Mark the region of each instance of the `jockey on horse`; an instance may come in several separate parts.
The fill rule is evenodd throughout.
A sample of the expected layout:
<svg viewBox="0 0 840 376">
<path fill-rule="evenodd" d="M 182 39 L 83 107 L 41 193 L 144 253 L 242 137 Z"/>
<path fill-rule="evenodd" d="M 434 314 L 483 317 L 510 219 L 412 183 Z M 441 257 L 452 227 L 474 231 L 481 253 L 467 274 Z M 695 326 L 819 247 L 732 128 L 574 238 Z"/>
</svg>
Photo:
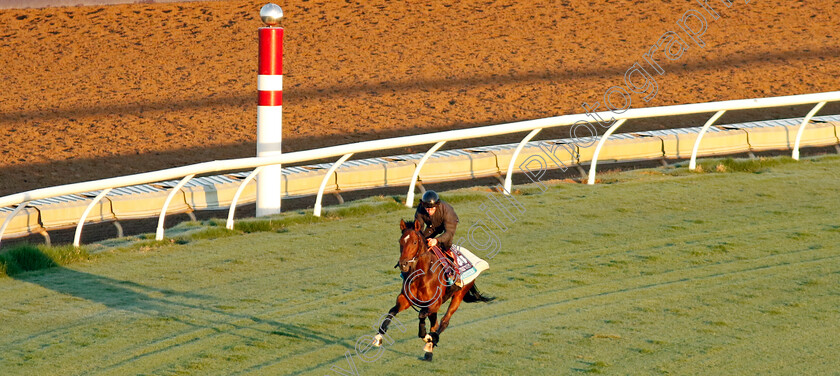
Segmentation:
<svg viewBox="0 0 840 376">
<path fill-rule="evenodd" d="M 417 209 L 414 221 L 400 221 L 400 258 L 394 267 L 399 269 L 404 280 L 395 304 L 380 321 L 378 332 L 373 338 L 372 345 L 379 348 L 383 343 L 388 327 L 397 314 L 413 306 L 418 312 L 418 337 L 424 340 L 424 360 L 431 361 L 434 347 L 439 343 L 441 333 L 448 327 L 452 316 L 462 303 L 483 302 L 493 301 L 493 297 L 486 297 L 481 295 L 475 285 L 475 279 L 481 271 L 490 268 L 488 264 L 463 248 L 449 252 L 450 256 L 445 255 L 438 246 L 442 246 L 447 251 L 451 246 L 458 219 L 451 205 L 441 201 L 436 192 L 428 191 L 422 196 L 421 204 Z M 456 269 L 450 268 L 454 253 L 466 260 L 464 268 L 468 268 L 462 281 Z M 450 302 L 442 319 L 438 323 L 438 314 L 446 301 Z M 430 331 L 425 330 L 427 318 L 431 326 Z M 393 343 L 393 339 L 388 337 L 388 342 Z M 452 279 L 459 279 L 455 284 Z"/>
<path fill-rule="evenodd" d="M 441 200 L 436 192 L 428 189 L 423 195 L 415 214 L 415 221 L 425 224 L 427 226 L 422 231 L 423 236 L 427 239 L 429 248 L 439 245 L 442 252 L 452 261 L 452 264 L 456 270 L 458 266 L 457 260 L 451 249 L 453 239 L 459 219 L 453 207 L 449 204 Z M 462 287 L 462 280 L 453 281 L 456 272 L 450 268 L 446 268 L 447 285 L 452 287 L 454 292 L 458 290 Z"/>
</svg>

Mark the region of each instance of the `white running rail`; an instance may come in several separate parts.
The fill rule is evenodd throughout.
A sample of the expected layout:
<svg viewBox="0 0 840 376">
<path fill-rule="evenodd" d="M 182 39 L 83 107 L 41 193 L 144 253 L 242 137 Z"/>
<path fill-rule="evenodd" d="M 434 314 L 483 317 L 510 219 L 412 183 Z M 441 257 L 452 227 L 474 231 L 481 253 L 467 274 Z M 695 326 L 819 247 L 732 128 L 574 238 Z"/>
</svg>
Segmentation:
<svg viewBox="0 0 840 376">
<path fill-rule="evenodd" d="M 526 138 L 533 137 L 540 129 L 571 125 L 578 121 L 588 121 L 589 116 L 585 114 L 574 114 L 473 128 L 447 131 L 353 143 L 266 157 L 255 157 L 213 161 L 144 173 L 37 189 L 0 197 L 0 207 L 20 205 L 30 201 L 59 196 L 183 178 L 194 175 L 253 169 L 263 166 L 297 163 L 344 155 L 422 145 L 532 131 Z M 840 91 L 765 98 L 736 100 L 633 109 L 628 110 L 621 114 L 604 111 L 596 114 L 601 117 L 622 120 L 704 113 L 716 113 L 722 111 L 754 109 L 840 101 Z M 504 189 L 510 193 L 512 183 L 510 177 L 515 169 L 508 168 Z M 13 216 L 8 215 L 5 222 L 10 221 Z M 794 156 L 798 155 L 798 150 L 794 147 Z M 0 228 L 5 230 L 6 222 Z M 820 108 L 815 108 L 811 116 Z M 598 162 L 593 159 L 592 166 Z"/>
</svg>

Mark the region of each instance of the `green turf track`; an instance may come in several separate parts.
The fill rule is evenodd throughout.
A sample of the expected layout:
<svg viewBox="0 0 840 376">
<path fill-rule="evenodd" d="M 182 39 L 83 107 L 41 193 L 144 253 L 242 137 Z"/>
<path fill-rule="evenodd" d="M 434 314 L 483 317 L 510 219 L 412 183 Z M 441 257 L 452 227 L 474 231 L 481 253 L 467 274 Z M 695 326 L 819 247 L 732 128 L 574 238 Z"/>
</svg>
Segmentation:
<svg viewBox="0 0 840 376">
<path fill-rule="evenodd" d="M 408 331 L 391 330 L 397 343 L 386 347 L 379 360 L 367 363 L 352 355 L 361 375 L 648 374 L 769 374 L 814 375 L 836 374 L 840 339 L 840 157 L 823 157 L 795 163 L 781 163 L 751 172 L 688 173 L 665 169 L 599 175 L 607 185 L 553 184 L 543 193 L 527 185 L 517 197 L 527 211 L 500 236 L 503 248 L 477 282 L 485 293 L 499 297 L 493 304 L 463 304 L 442 338 L 432 363 L 421 362 L 422 343 L 416 336 L 416 313 L 410 310 L 398 315 Z M 406 209 L 319 223 L 289 226 L 284 233 L 264 232 L 108 253 L 89 261 L 0 279 L 0 375 L 227 375 L 336 374 L 329 367 L 349 368 L 344 355 L 393 303 L 401 281 L 395 269 L 399 217 L 409 218 L 413 211 Z M 478 207 L 486 201 L 472 189 L 456 204 L 463 231 L 483 215 Z"/>
</svg>

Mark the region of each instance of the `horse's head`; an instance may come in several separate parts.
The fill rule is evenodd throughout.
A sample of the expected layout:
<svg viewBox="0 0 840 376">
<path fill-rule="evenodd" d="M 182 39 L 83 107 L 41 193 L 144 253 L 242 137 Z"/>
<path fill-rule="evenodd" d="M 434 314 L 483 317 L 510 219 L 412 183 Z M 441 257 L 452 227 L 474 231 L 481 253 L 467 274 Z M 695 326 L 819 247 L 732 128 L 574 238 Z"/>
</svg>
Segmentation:
<svg viewBox="0 0 840 376">
<path fill-rule="evenodd" d="M 398 264 L 394 267 L 398 266 L 402 272 L 408 272 L 416 266 L 417 259 L 426 249 L 426 242 L 420 231 L 421 227 L 421 223 L 416 221 L 411 221 L 407 223 L 401 219 L 400 226 L 402 234 L 399 240 L 400 248 L 400 258 Z"/>
</svg>

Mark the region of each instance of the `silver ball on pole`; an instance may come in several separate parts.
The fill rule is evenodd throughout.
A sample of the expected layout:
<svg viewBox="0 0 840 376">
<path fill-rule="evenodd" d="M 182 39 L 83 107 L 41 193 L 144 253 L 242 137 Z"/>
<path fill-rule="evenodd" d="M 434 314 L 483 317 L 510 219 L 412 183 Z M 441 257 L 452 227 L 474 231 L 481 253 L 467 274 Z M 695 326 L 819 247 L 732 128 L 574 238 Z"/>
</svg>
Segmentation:
<svg viewBox="0 0 840 376">
<path fill-rule="evenodd" d="M 270 27 L 278 26 L 283 17 L 283 12 L 280 6 L 272 3 L 268 3 L 260 9 L 260 17 L 263 23 Z"/>
</svg>

